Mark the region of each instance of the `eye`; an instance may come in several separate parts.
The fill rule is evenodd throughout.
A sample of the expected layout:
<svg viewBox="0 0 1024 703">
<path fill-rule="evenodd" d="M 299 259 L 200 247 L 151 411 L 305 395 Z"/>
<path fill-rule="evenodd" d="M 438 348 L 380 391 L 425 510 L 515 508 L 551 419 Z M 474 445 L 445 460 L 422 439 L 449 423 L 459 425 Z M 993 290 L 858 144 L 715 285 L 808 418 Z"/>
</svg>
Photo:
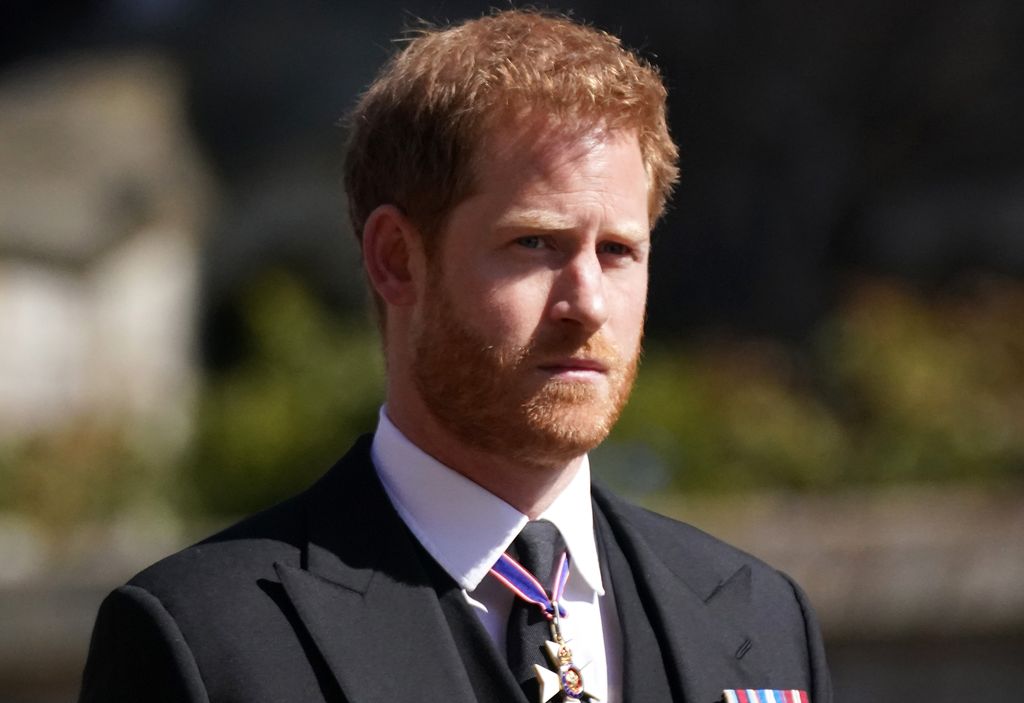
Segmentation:
<svg viewBox="0 0 1024 703">
<path fill-rule="evenodd" d="M 610 241 L 600 243 L 599 248 L 599 253 L 605 253 L 614 256 L 631 256 L 633 253 L 633 249 L 629 246 L 620 242 Z"/>
<path fill-rule="evenodd" d="M 538 249 L 544 247 L 544 242 L 541 236 L 531 235 L 533 236 L 524 236 L 516 239 L 516 243 L 520 246 L 530 249 Z"/>
</svg>

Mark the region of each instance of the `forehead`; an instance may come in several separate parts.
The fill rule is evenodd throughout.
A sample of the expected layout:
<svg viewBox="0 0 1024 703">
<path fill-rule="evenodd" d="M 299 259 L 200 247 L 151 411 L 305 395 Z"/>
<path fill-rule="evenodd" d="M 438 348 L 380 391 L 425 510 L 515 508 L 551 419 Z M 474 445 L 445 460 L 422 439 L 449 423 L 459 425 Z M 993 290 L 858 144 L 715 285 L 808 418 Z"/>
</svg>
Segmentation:
<svg viewBox="0 0 1024 703">
<path fill-rule="evenodd" d="M 645 201 L 649 191 L 649 179 L 635 130 L 621 129 L 612 130 L 600 124 L 573 124 L 553 123 L 542 118 L 526 118 L 497 124 L 483 135 L 472 160 L 472 184 L 470 196 L 486 191 L 502 190 L 510 195 L 532 188 L 542 190 L 572 185 L 579 186 L 582 180 L 611 180 L 623 177 L 622 169 L 627 169 L 633 185 L 630 191 L 643 193 Z"/>
</svg>

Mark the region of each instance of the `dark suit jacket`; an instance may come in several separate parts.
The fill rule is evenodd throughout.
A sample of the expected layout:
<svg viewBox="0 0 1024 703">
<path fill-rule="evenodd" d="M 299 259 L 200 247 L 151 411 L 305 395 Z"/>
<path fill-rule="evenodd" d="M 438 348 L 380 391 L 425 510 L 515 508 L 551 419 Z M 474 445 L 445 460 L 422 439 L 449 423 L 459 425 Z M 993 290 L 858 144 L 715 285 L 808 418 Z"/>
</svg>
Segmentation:
<svg viewBox="0 0 1024 703">
<path fill-rule="evenodd" d="M 473 702 L 477 667 L 464 665 L 428 571 L 436 567 L 390 506 L 369 460 L 369 438 L 364 438 L 326 475 L 307 491 L 152 566 L 109 595 L 100 608 L 83 681 L 81 701 L 304 702 L 397 703 L 407 701 Z M 691 703 L 715 703 L 724 688 L 799 688 L 809 692 L 812 703 L 830 703 L 831 696 L 820 636 L 812 613 L 800 589 L 775 570 L 691 527 L 632 506 L 594 486 L 595 515 L 611 531 L 631 574 L 666 669 L 674 699 Z M 511 702 L 525 700 L 517 688 L 500 697 Z"/>
</svg>

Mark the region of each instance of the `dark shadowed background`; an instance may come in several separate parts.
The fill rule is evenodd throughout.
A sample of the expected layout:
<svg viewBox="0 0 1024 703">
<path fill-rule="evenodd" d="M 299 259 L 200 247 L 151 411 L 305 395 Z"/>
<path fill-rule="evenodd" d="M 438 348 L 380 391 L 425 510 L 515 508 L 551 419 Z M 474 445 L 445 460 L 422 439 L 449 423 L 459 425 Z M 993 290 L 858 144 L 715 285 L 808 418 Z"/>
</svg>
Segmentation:
<svg viewBox="0 0 1024 703">
<path fill-rule="evenodd" d="M 829 643 L 838 703 L 1008 699 L 1024 673 L 1024 268 L 1024 4 L 1010 0 L 935 0 L 929 3 L 752 1 L 593 2 L 552 5 L 616 34 L 660 67 L 670 90 L 670 128 L 681 148 L 682 182 L 655 236 L 646 355 L 634 399 L 593 465 L 603 480 L 657 509 L 716 532 L 796 576 L 817 604 Z M 0 702 L 31 703 L 73 701 L 94 612 L 104 593 L 147 563 L 239 515 L 302 489 L 373 423 L 382 390 L 382 370 L 340 182 L 345 112 L 388 55 L 401 28 L 480 15 L 486 2 L 104 0 L 67 3 L 16 1 L 5 3 L 0 30 Z"/>
</svg>

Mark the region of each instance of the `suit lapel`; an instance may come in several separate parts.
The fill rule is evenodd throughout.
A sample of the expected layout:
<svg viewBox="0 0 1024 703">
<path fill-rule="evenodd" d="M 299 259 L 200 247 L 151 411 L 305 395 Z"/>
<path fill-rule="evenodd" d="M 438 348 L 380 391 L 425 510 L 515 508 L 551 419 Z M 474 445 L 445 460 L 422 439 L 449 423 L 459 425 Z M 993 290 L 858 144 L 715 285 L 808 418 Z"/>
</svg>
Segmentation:
<svg viewBox="0 0 1024 703">
<path fill-rule="evenodd" d="M 723 688 L 735 688 L 767 680 L 759 650 L 743 630 L 743 612 L 750 607 L 750 571 L 745 567 L 731 573 L 717 573 L 714 566 L 698 560 L 682 565 L 693 569 L 682 576 L 669 568 L 664 557 L 648 537 L 631 524 L 625 512 L 631 508 L 596 486 L 594 496 L 600 521 L 604 519 L 626 562 L 645 612 L 660 645 L 674 699 L 694 703 L 712 703 L 721 699 Z M 629 623 L 624 621 L 623 628 L 626 650 L 630 652 Z M 622 578 L 622 567 L 612 574 L 616 591 Z M 636 682 L 627 682 L 626 691 L 635 690 Z M 620 618 L 628 617 L 628 613 L 620 613 Z"/>
<path fill-rule="evenodd" d="M 277 573 L 292 604 L 348 700 L 354 703 L 379 703 L 422 699 L 427 691 L 433 700 L 474 701 L 472 689 L 424 564 L 422 550 L 395 512 L 378 481 L 369 456 L 369 437 L 364 437 L 330 472 L 304 496 L 309 538 L 303 569 L 276 563 Z"/>
<path fill-rule="evenodd" d="M 611 533 L 607 520 L 600 509 L 594 509 L 595 532 L 601 557 L 601 572 L 607 598 L 612 598 L 621 634 L 622 678 L 622 700 L 627 701 L 670 701 L 674 698 L 668 679 L 666 663 L 662 658 L 661 648 L 639 595 L 632 569 Z"/>
<path fill-rule="evenodd" d="M 476 614 L 471 609 L 459 588 L 438 564 L 433 564 L 429 567 L 436 571 L 435 579 L 449 585 L 439 590 L 439 601 L 453 636 L 456 640 L 459 651 L 471 653 L 463 663 L 474 689 L 475 700 L 491 703 L 537 703 L 527 699 L 508 666 L 504 653 L 499 651 Z"/>
</svg>

